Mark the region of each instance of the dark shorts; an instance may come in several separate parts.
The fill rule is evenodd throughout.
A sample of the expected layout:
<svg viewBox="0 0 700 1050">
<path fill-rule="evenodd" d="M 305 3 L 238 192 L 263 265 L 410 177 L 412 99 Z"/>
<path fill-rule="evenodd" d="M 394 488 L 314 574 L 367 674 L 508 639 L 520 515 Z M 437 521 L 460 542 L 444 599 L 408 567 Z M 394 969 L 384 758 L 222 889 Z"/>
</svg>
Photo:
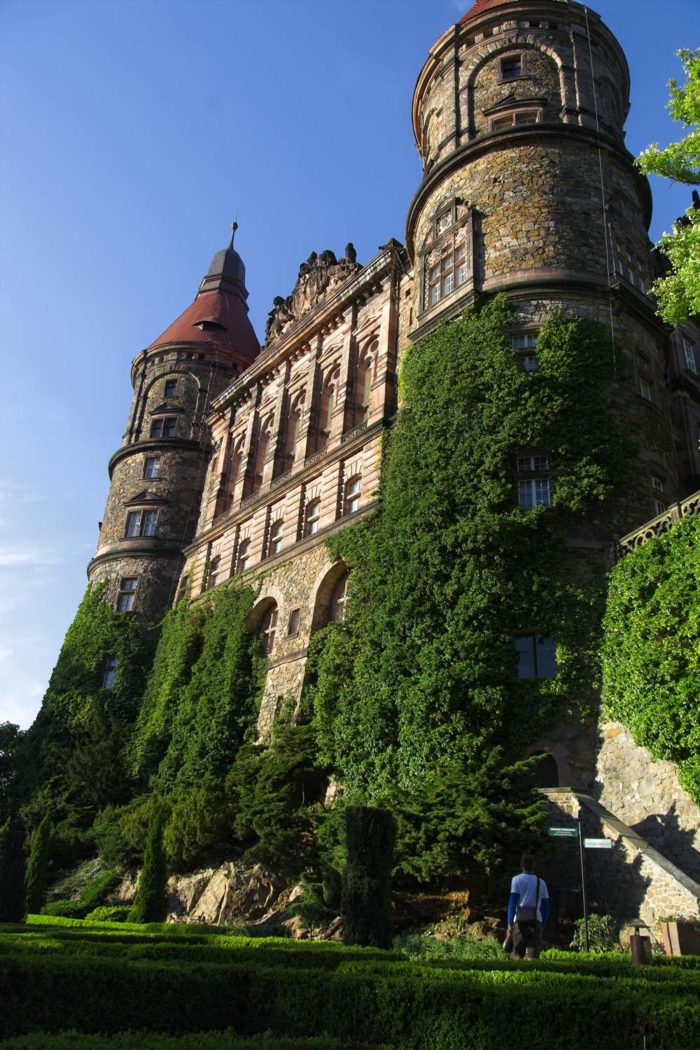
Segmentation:
<svg viewBox="0 0 700 1050">
<path fill-rule="evenodd" d="M 538 958 L 541 946 L 541 924 L 536 921 L 515 922 L 513 929 L 513 956 L 521 959 L 526 956 L 530 958 Z"/>
</svg>

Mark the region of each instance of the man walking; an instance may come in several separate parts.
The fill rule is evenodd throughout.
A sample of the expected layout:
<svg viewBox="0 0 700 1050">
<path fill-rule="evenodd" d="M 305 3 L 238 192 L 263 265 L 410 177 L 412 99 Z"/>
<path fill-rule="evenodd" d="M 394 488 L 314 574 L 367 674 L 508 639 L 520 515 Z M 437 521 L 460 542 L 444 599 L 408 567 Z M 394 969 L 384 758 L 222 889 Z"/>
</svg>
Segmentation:
<svg viewBox="0 0 700 1050">
<path fill-rule="evenodd" d="M 522 872 L 512 879 L 507 912 L 508 934 L 513 940 L 513 957 L 519 959 L 535 959 L 539 956 L 541 945 L 541 932 L 549 917 L 549 898 L 546 883 L 533 872 L 534 860 L 531 854 L 525 852 L 521 859 Z"/>
</svg>

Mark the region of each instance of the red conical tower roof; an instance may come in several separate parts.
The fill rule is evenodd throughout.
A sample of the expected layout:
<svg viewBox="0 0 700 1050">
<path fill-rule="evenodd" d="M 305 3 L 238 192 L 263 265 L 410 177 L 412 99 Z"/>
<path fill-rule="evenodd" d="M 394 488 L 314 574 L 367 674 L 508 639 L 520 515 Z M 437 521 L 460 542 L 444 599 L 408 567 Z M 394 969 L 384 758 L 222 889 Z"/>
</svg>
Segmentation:
<svg viewBox="0 0 700 1050">
<path fill-rule="evenodd" d="M 476 0 L 472 7 L 460 18 L 460 23 L 465 23 L 478 16 L 489 9 L 506 4 L 512 4 L 514 0 Z"/>
<path fill-rule="evenodd" d="M 248 316 L 247 299 L 248 295 L 245 285 L 245 267 L 238 253 L 233 250 L 233 238 L 230 247 L 216 253 L 194 301 L 150 346 L 151 350 L 168 344 L 185 343 L 213 347 L 228 354 L 244 367 L 251 363 L 260 351 L 260 345 Z"/>
</svg>

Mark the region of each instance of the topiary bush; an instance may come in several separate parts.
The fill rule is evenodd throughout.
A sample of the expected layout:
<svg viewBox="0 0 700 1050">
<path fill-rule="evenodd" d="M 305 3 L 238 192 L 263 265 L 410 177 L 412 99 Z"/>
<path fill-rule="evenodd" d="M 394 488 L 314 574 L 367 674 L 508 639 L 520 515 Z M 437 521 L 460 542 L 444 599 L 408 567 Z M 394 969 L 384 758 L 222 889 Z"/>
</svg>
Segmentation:
<svg viewBox="0 0 700 1050">
<path fill-rule="evenodd" d="M 163 845 L 163 829 L 165 821 L 165 814 L 161 808 L 154 815 L 149 829 L 143 861 L 143 865 L 139 878 L 136 896 L 129 913 L 129 921 L 136 923 L 164 922 L 167 912 L 167 898 L 166 885 L 167 877 L 166 860 Z"/>
<path fill-rule="evenodd" d="M 346 834 L 346 866 L 343 874 L 342 897 L 343 939 L 345 944 L 390 948 L 392 943 L 391 920 L 391 878 L 396 831 L 395 819 L 389 811 L 371 807 L 349 806 L 345 812 Z"/>
<path fill-rule="evenodd" d="M 25 903 L 25 830 L 20 818 L 15 815 L 9 817 L 0 830 L 0 922 L 21 922 L 26 912 Z"/>
<path fill-rule="evenodd" d="M 47 813 L 32 835 L 29 858 L 27 863 L 25 883 L 26 889 L 26 908 L 27 912 L 35 913 L 39 912 L 44 901 L 51 847 L 52 825 L 50 817 Z"/>
</svg>

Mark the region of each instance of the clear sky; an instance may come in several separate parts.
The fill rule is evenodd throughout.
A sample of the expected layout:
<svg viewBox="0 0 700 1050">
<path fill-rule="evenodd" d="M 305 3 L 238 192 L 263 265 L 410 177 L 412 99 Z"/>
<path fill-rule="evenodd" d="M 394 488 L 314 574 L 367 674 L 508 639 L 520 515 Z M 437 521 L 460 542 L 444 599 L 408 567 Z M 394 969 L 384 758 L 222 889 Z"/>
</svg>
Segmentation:
<svg viewBox="0 0 700 1050">
<path fill-rule="evenodd" d="M 0 0 L 0 334 L 0 717 L 28 726 L 36 713 L 65 633 L 85 588 L 85 568 L 95 548 L 108 486 L 107 458 L 119 446 L 130 400 L 129 362 L 191 302 L 213 253 L 227 242 L 231 218 L 238 213 L 237 247 L 246 262 L 252 320 L 261 339 L 273 296 L 291 291 L 299 264 L 313 250 L 331 249 L 341 254 L 348 239 L 354 241 L 360 261 L 368 261 L 391 235 L 403 241 L 406 210 L 422 174 L 409 123 L 412 89 L 431 43 L 471 5 L 468 0 L 68 0 Z M 695 0 L 599 0 L 593 6 L 619 38 L 631 66 L 632 88 L 627 144 L 634 154 L 654 139 L 663 144 L 679 136 L 665 109 L 668 79 L 682 76 L 675 50 L 700 45 L 700 4 Z M 655 184 L 654 239 L 689 205 L 690 189 Z"/>
</svg>

